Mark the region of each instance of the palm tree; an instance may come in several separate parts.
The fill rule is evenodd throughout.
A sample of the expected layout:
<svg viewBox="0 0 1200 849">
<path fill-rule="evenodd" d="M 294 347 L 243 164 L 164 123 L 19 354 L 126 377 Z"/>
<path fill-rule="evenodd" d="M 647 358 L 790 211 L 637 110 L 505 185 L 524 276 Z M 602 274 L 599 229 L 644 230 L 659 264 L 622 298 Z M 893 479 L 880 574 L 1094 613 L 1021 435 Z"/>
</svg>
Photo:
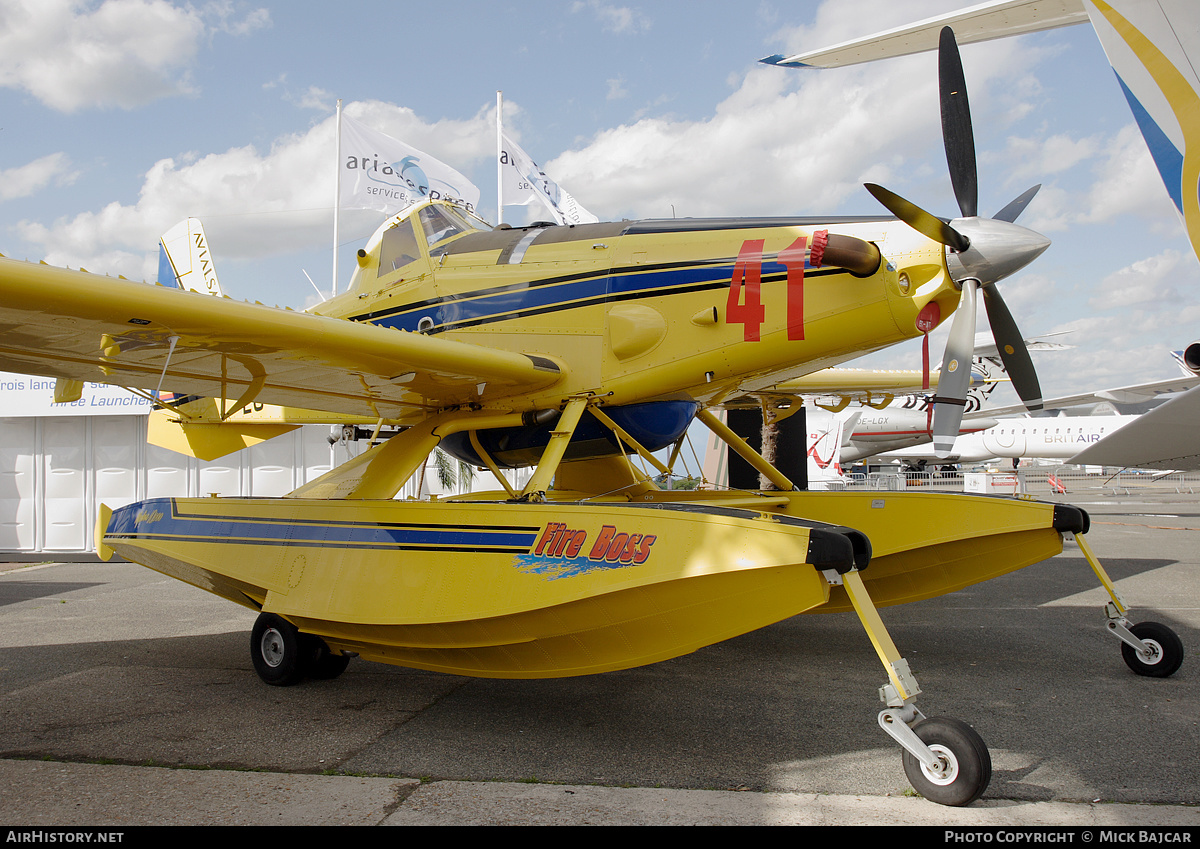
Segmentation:
<svg viewBox="0 0 1200 849">
<path fill-rule="evenodd" d="M 439 482 L 445 490 L 453 490 L 461 480 L 465 491 L 469 492 L 474 475 L 474 470 L 470 463 L 460 460 L 456 464 L 449 454 L 439 448 L 435 448 L 434 453 L 435 467 Z"/>
</svg>

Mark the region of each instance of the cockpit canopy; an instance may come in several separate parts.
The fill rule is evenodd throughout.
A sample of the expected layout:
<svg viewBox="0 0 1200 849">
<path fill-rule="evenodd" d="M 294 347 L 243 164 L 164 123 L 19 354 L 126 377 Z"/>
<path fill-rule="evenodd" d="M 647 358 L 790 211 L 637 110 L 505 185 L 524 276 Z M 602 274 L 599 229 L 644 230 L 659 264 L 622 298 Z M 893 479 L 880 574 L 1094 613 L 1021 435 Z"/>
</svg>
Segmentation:
<svg viewBox="0 0 1200 849">
<path fill-rule="evenodd" d="M 384 277 L 414 262 L 428 259 L 431 253 L 439 253 L 435 249 L 464 234 L 474 232 L 489 232 L 493 229 L 491 225 L 464 209 L 442 201 L 430 201 L 406 209 L 386 221 L 369 240 L 364 249 L 365 255 L 378 255 L 377 272 L 372 268 L 372 264 L 362 265 L 356 270 L 351 286 L 372 282 L 374 277 Z"/>
</svg>

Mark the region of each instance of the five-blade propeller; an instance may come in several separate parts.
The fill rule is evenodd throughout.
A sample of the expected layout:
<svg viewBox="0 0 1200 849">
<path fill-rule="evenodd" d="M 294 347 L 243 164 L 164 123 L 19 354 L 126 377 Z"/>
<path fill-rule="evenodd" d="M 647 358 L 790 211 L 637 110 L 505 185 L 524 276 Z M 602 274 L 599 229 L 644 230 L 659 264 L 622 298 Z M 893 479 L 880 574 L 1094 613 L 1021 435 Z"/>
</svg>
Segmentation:
<svg viewBox="0 0 1200 849">
<path fill-rule="evenodd" d="M 961 217 L 948 222 L 876 184 L 865 184 L 869 192 L 892 213 L 920 233 L 948 247 L 947 266 L 953 279 L 961 287 L 962 297 L 952 323 L 934 400 L 933 431 L 935 451 L 941 456 L 949 456 L 960 427 L 969 381 L 975 331 L 976 292 L 981 289 L 990 326 L 1008 375 L 1028 410 L 1042 409 L 1041 389 L 1024 341 L 995 283 L 1027 265 L 1049 246 L 1049 239 L 1014 223 L 1041 186 L 1026 191 L 991 218 L 978 217 L 978 186 L 975 148 L 966 86 L 960 56 L 951 28 L 942 29 L 939 47 L 939 88 L 943 136 L 950 176 Z"/>
</svg>

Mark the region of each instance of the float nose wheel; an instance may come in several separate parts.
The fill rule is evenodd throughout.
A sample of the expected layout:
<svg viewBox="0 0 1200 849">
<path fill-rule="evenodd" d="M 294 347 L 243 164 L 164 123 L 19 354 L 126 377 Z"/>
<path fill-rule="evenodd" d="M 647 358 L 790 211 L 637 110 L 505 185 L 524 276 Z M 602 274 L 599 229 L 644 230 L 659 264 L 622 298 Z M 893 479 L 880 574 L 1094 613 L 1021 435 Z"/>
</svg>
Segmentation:
<svg viewBox="0 0 1200 849">
<path fill-rule="evenodd" d="M 1184 654 L 1182 642 L 1178 635 L 1168 626 L 1155 622 L 1147 622 L 1131 625 L 1126 617 L 1128 609 L 1111 579 L 1099 562 L 1083 534 L 1076 534 L 1075 539 L 1081 551 L 1111 599 L 1105 606 L 1108 631 L 1122 641 L 1122 656 L 1127 666 L 1135 673 L 1148 677 L 1167 678 L 1180 668 Z"/>
<path fill-rule="evenodd" d="M 308 634 L 301 634 L 301 645 L 304 653 L 303 660 L 306 674 L 309 678 L 323 680 L 334 679 L 345 671 L 350 661 L 350 656 L 339 654 L 334 654 L 324 640 L 314 635 Z"/>
<path fill-rule="evenodd" d="M 1181 639 L 1171 628 L 1156 622 L 1142 622 L 1128 628 L 1128 634 L 1141 644 L 1141 648 L 1118 632 L 1118 636 L 1122 637 L 1122 656 L 1127 666 L 1137 674 L 1149 677 L 1165 678 L 1173 674 L 1181 665 L 1184 653 Z M 1118 626 L 1110 621 L 1110 628 L 1115 631 Z"/>
<path fill-rule="evenodd" d="M 901 746 L 904 771 L 914 790 L 929 801 L 949 806 L 965 806 L 979 799 L 987 789 L 992 773 L 991 756 L 981 737 L 967 723 L 946 717 L 925 718 L 912 701 L 921 692 L 906 662 L 899 654 L 875 608 L 857 571 L 850 571 L 834 580 L 840 580 L 889 675 L 889 683 L 880 688 L 880 699 L 889 707 L 879 713 L 878 720 L 880 727 Z"/>
<path fill-rule="evenodd" d="M 949 806 L 965 806 L 980 798 L 990 783 L 992 767 L 989 751 L 980 736 L 966 723 L 952 718 L 934 717 L 920 722 L 912 728 L 913 733 L 925 746 L 936 762 L 928 764 L 906 748 L 902 755 L 905 773 L 914 790 L 929 801 Z"/>
</svg>

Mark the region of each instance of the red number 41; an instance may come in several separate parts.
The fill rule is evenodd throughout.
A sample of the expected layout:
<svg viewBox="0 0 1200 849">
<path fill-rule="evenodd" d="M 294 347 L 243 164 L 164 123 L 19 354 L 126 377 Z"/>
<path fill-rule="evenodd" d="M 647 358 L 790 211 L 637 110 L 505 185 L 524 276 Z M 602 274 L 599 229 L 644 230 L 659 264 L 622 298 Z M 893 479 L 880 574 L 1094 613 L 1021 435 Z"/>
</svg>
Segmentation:
<svg viewBox="0 0 1200 849">
<path fill-rule="evenodd" d="M 726 321 L 743 325 L 745 342 L 760 342 L 761 325 L 765 322 L 766 309 L 761 299 L 761 281 L 764 240 L 746 240 L 742 246 L 734 266 L 726 308 Z M 786 311 L 787 337 L 789 341 L 804 340 L 803 285 L 808 237 L 801 236 L 778 254 L 778 261 L 786 268 Z"/>
</svg>

